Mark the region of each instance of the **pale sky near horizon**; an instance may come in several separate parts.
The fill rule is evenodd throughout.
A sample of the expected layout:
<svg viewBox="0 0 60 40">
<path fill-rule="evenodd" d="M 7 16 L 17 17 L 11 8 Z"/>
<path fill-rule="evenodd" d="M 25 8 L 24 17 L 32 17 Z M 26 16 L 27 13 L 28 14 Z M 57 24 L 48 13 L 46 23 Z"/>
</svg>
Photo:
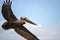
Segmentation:
<svg viewBox="0 0 60 40">
<path fill-rule="evenodd" d="M 40 25 L 44 26 L 42 27 L 42 29 L 41 28 L 39 29 L 39 27 L 36 29 L 34 33 L 34 30 L 33 31 L 34 34 L 36 32 L 37 36 L 39 36 L 40 38 L 42 38 L 42 40 L 46 39 L 46 40 L 57 40 L 57 39 L 60 40 L 59 36 L 60 37 L 60 0 L 12 0 L 12 10 L 14 14 L 19 19 L 21 16 L 25 16 L 31 20 Z M 0 26 L 2 22 L 4 22 L 5 19 L 3 17 L 1 13 L 1 7 L 2 7 L 3 0 L 0 0 Z M 3 33 L 2 35 L 0 34 L 1 35 L 0 37 L 2 40 L 5 40 L 3 39 L 6 36 L 6 34 L 8 34 L 9 33 L 10 35 L 7 35 L 10 36 L 11 34 L 9 32 L 6 33 L 5 34 Z M 40 31 L 36 32 L 36 30 L 44 30 L 39 32 Z M 20 37 L 17 37 L 17 39 Z M 5 35 L 4 37 L 2 36 Z M 45 28 L 45 26 L 47 27 Z M 43 34 L 45 32 L 45 34 Z M 40 35 L 39 33 L 41 33 Z M 47 35 L 47 37 L 45 37 Z M 8 38 L 7 40 L 9 40 Z M 32 31 L 32 29 L 31 30 Z M 50 36 L 50 35 L 52 35 Z M 53 36 L 51 37 L 51 36 Z M 45 38 L 43 39 L 43 38 Z M 56 38 L 54 39 L 54 38 Z M 1 31 L 1 30 L 0 31 Z M 2 33 L 2 32 L 1 32 Z M 11 33 L 12 33 L 12 32 Z M 14 33 L 13 33 L 14 34 Z M 51 34 L 50 33 L 51 33 Z M 39 35 L 38 34 L 39 34 Z M 43 36 L 44 35 L 44 36 Z M 56 36 L 56 37 L 55 36 Z M 10 37 L 11 38 L 11 37 Z M 16 38 L 16 37 L 15 37 Z M 47 39 L 48 38 L 48 39 Z M 13 40 L 13 39 L 12 39 Z M 15 40 L 15 39 L 14 40 Z"/>
</svg>

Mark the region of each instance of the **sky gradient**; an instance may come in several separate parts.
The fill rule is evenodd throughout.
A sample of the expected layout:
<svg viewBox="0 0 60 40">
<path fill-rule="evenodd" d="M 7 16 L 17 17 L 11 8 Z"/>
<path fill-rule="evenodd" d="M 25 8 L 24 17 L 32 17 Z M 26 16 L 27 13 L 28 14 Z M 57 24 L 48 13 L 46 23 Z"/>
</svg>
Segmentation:
<svg viewBox="0 0 60 40">
<path fill-rule="evenodd" d="M 16 16 L 18 19 L 22 16 L 25 16 L 35 21 L 44 25 L 57 24 L 59 23 L 60 19 L 60 10 L 59 12 L 60 8 L 60 2 L 59 4 L 60 0 L 17 0 L 19 1 L 15 0 L 12 0 L 12 8 L 13 12 Z M 0 9 L 1 9 L 3 1 L 4 0 L 1 0 L 0 3 Z M 1 18 L 0 19 L 1 21 L 4 20 L 4 19 L 1 14 L 1 10 L 0 13 L 1 17 L 0 15 Z"/>
<path fill-rule="evenodd" d="M 60 37 L 60 0 L 12 0 L 12 7 L 11 7 L 14 14 L 19 20 L 21 16 L 26 16 L 28 18 L 39 25 L 41 25 L 41 26 L 35 27 L 35 28 L 31 27 L 28 25 L 29 26 L 28 29 L 37 35 L 37 36 L 39 36 L 39 37 L 41 40 L 60 40 L 59 36 Z M 0 37 L 1 38 L 1 40 L 5 40 L 3 38 L 5 38 L 5 37 L 3 37 L 5 35 L 6 36 L 6 34 L 8 34 L 9 33 L 10 35 L 7 36 L 10 36 L 11 34 L 10 33 L 13 33 L 14 35 L 13 36 L 15 36 L 15 33 L 13 31 L 10 30 L 10 31 L 7 31 L 7 32 L 3 33 L 3 30 L 2 29 L 0 31 L 1 31 L 0 34 L 1 35 Z M 2 7 L 3 0 L 0 0 L 0 26 L 3 22 L 5 22 L 5 19 L 3 17 L 1 13 L 1 7 Z M 10 39 L 6 39 L 6 40 L 9 40 L 12 39 L 13 40 L 14 39 L 14 40 L 17 40 L 13 38 L 13 39 L 10 37 Z M 17 39 L 19 40 L 19 37 L 17 36 Z M 33 29 L 36 29 L 35 31 Z M 1 33 L 3 33 L 2 36 Z M 23 40 L 24 38 L 21 39 Z M 32 28 L 31 30 L 30 28 Z M 38 30 L 38 32 L 37 31 Z M 5 33 L 7 33 L 5 34 Z M 52 33 L 50 34 L 50 33 Z M 16 35 L 18 35 L 16 34 Z M 29 27 L 30 27 L 30 28 Z M 40 28 L 39 28 L 40 27 Z M 37 29 L 36 28 L 37 28 Z M 33 30 L 33 31 L 32 30 Z M 16 37 L 15 38 L 16 38 Z M 20 37 L 21 38 L 21 37 Z"/>
</svg>

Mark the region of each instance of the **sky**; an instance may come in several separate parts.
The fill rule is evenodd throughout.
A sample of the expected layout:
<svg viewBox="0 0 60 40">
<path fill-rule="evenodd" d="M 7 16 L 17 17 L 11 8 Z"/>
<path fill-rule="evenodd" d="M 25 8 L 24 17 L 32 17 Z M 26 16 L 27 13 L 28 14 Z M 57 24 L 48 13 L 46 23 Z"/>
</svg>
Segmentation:
<svg viewBox="0 0 60 40">
<path fill-rule="evenodd" d="M 29 24 L 29 26 L 28 24 L 24 25 L 28 28 L 26 29 L 28 29 L 38 37 L 42 40 L 60 40 L 59 36 L 60 38 L 60 10 L 59 12 L 60 8 L 60 0 L 11 0 L 12 2 L 12 6 L 11 7 L 13 12 L 16 17 L 20 20 L 21 15 L 22 16 L 25 16 L 34 22 L 38 24 L 38 26 L 34 26 Z M 16 39 L 21 40 L 26 40 L 14 32 L 14 30 L 10 30 L 6 31 L 1 28 L 1 26 L 5 21 L 5 20 L 2 15 L 1 10 L 2 5 L 4 0 L 0 0 L 0 33 L 1 37 L 0 35 L 0 40 L 18 40 Z M 26 25 L 27 25 L 27 26 L 26 26 Z"/>
</svg>

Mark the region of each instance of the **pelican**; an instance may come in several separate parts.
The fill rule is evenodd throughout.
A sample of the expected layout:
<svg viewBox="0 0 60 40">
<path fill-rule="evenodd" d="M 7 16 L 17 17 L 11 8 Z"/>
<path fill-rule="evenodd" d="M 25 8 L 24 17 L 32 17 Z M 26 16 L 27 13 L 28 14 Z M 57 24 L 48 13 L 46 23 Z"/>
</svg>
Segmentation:
<svg viewBox="0 0 60 40">
<path fill-rule="evenodd" d="M 26 25 L 26 21 L 27 22 L 31 24 L 36 25 L 34 22 L 30 21 L 27 17 L 23 16 L 20 18 L 20 20 L 17 19 L 13 13 L 11 7 L 12 1 L 8 0 L 4 1 L 4 2 L 2 6 L 2 11 L 1 9 L 3 17 L 5 18 L 6 22 L 2 24 L 2 28 L 5 30 L 14 29 L 16 33 L 17 33 L 28 40 L 39 40 L 36 36 L 23 26 L 25 23 Z"/>
</svg>

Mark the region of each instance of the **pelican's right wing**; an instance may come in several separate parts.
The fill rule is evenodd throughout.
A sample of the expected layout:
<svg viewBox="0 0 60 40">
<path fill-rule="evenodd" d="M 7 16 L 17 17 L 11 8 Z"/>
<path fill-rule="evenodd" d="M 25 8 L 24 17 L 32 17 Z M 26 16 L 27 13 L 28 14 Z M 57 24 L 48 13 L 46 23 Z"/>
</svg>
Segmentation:
<svg viewBox="0 0 60 40">
<path fill-rule="evenodd" d="M 4 18 L 8 21 L 12 21 L 17 20 L 17 19 L 13 13 L 11 9 L 11 4 L 13 3 L 9 1 L 11 0 L 8 0 L 4 1 L 4 2 L 2 6 L 2 14 Z"/>
<path fill-rule="evenodd" d="M 15 31 L 20 35 L 28 40 L 39 40 L 36 36 L 29 31 L 23 26 L 19 27 L 21 28 L 15 28 Z"/>
</svg>

